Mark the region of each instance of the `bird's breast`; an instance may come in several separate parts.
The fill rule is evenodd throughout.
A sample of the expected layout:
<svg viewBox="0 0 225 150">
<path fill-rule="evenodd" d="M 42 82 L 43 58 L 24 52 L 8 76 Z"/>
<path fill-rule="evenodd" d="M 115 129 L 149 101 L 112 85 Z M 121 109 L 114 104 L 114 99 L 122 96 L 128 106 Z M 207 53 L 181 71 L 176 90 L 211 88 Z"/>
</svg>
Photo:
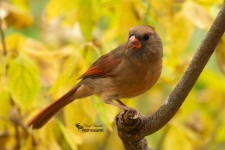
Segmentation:
<svg viewBox="0 0 225 150">
<path fill-rule="evenodd" d="M 134 97 L 139 95 L 145 92 L 153 86 L 158 79 L 161 73 L 161 68 L 162 68 L 161 64 L 161 60 L 158 60 L 154 62 L 150 62 L 149 64 L 144 64 L 140 66 L 126 65 L 125 66 L 127 67 L 120 67 L 124 69 L 122 69 L 117 73 L 121 75 L 118 75 L 115 79 L 115 86 L 117 86 L 118 92 L 118 94 L 120 98 L 125 98 Z"/>
</svg>

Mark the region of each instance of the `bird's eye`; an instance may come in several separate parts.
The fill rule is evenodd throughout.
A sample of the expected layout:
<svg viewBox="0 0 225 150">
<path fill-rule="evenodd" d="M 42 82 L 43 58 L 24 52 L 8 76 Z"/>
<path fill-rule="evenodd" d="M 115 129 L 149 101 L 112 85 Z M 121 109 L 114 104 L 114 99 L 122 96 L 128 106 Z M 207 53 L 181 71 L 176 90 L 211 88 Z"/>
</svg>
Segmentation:
<svg viewBox="0 0 225 150">
<path fill-rule="evenodd" d="M 143 39 L 147 41 L 149 38 L 150 37 L 149 34 L 144 34 L 143 37 Z"/>
</svg>

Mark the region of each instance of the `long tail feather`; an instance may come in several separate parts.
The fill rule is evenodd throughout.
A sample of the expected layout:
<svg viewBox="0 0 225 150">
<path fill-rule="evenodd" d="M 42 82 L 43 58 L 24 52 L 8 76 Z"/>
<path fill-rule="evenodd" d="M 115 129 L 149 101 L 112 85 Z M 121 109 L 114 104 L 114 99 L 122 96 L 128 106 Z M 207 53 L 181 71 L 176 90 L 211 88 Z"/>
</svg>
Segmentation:
<svg viewBox="0 0 225 150">
<path fill-rule="evenodd" d="M 36 115 L 28 122 L 28 126 L 32 126 L 33 129 L 38 129 L 40 128 L 47 123 L 50 119 L 51 118 L 62 108 L 74 100 L 74 95 L 75 93 L 79 87 L 80 86 L 77 86 L 75 87 L 69 91 L 64 95 L 56 101 L 51 104 L 41 111 Z"/>
</svg>

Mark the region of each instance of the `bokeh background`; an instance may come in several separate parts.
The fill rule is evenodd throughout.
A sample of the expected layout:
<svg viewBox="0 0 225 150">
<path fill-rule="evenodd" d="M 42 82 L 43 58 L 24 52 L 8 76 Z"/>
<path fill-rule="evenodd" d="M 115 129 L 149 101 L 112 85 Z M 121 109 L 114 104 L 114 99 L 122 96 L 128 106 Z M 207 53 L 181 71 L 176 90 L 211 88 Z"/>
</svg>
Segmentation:
<svg viewBox="0 0 225 150">
<path fill-rule="evenodd" d="M 33 149 L 42 150 L 46 149 L 63 150 L 116 150 L 124 149 L 122 143 L 117 135 L 114 118 L 121 110 L 103 103 L 98 97 L 94 96 L 73 102 L 56 115 L 49 123 L 39 130 L 33 131 L 27 128 L 26 124 L 33 115 L 58 98 L 77 83 L 77 78 L 99 57 L 127 41 L 129 27 L 146 24 L 154 26 L 162 39 L 164 47 L 163 70 L 161 77 L 155 86 L 145 94 L 135 98 L 123 100 L 127 105 L 136 109 L 145 115 L 154 113 L 163 103 L 173 89 L 188 65 L 197 48 L 206 34 L 215 17 L 224 1 L 219 0 L 92 0 L 0 0 L 0 16 L 2 20 L 2 30 L 4 31 L 7 53 L 3 55 L 2 40 L 0 51 L 0 150 L 9 150 L 16 149 L 28 150 Z M 193 89 L 180 109 L 170 122 L 161 130 L 147 137 L 148 145 L 156 150 L 222 150 L 225 146 L 225 44 L 224 37 L 220 42 L 216 52 L 210 60 Z M 99 124 L 104 125 L 104 132 L 96 133 L 87 133 L 79 132 L 75 125 L 76 123 Z"/>
</svg>

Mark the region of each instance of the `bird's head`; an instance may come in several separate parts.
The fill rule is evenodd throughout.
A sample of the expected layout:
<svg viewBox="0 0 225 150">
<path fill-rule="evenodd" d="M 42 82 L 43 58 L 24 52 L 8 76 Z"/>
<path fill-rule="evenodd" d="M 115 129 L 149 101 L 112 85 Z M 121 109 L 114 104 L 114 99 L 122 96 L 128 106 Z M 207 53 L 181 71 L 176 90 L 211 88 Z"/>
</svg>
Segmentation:
<svg viewBox="0 0 225 150">
<path fill-rule="evenodd" d="M 161 57 L 162 57 L 162 43 L 160 38 L 153 27 L 149 26 L 135 26 L 130 29 L 129 34 L 128 41 L 126 46 L 127 48 L 127 52 L 138 57 L 138 56 L 142 57 L 148 57 L 148 59 L 154 58 L 156 58 L 152 56 Z"/>
</svg>

